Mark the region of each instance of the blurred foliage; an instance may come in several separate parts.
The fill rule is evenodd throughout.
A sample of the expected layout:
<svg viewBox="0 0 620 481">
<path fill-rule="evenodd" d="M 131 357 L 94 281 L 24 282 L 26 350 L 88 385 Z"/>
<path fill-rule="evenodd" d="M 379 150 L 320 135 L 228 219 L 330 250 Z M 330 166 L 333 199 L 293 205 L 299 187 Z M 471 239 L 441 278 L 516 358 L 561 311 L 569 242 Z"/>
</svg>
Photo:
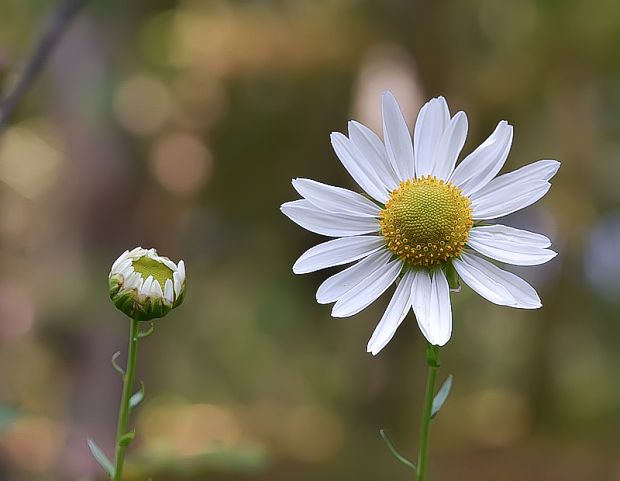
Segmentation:
<svg viewBox="0 0 620 481">
<path fill-rule="evenodd" d="M 0 143 L 0 404 L 0 480 L 102 480 L 102 473 L 89 454 L 85 439 L 90 436 L 111 453 L 121 382 L 108 363 L 112 353 L 125 345 L 127 323 L 107 299 L 106 276 L 112 262 L 126 247 L 151 246 L 188 266 L 189 292 L 184 306 L 156 325 L 155 334 L 141 343 L 138 370 L 146 385 L 146 397 L 135 418 L 138 435 L 130 453 L 132 480 L 282 480 L 351 479 L 366 481 L 409 479 L 409 473 L 390 456 L 377 431 L 384 427 L 403 453 L 414 453 L 424 379 L 424 346 L 413 317 L 407 319 L 388 348 L 373 359 L 364 347 L 387 302 L 385 297 L 352 319 L 330 319 L 328 307 L 315 304 L 314 293 L 326 273 L 294 277 L 290 269 L 297 256 L 320 239 L 285 220 L 277 207 L 295 196 L 289 180 L 297 175 L 354 188 L 329 146 L 329 132 L 345 130 L 347 120 L 354 117 L 378 130 L 380 92 L 391 88 L 402 102 L 411 126 L 417 109 L 427 97 L 445 94 L 453 110 L 465 109 L 471 122 L 465 153 L 481 142 L 502 118 L 516 126 L 509 170 L 541 158 L 557 158 L 564 163 L 547 198 L 510 219 L 510 224 L 549 234 L 560 255 L 546 266 L 517 271 L 537 286 L 545 307 L 535 312 L 512 310 L 489 304 L 466 289 L 454 298 L 455 332 L 444 351 L 441 375 L 454 374 L 453 392 L 432 427 L 431 472 L 434 480 L 620 480 L 620 385 L 619 381 L 620 211 L 620 56 L 620 2 L 579 0 L 309 1 L 98 1 L 93 1 L 69 31 Z M 0 92 L 12 85 L 54 3 L 38 0 L 3 0 L 0 18 Z"/>
</svg>

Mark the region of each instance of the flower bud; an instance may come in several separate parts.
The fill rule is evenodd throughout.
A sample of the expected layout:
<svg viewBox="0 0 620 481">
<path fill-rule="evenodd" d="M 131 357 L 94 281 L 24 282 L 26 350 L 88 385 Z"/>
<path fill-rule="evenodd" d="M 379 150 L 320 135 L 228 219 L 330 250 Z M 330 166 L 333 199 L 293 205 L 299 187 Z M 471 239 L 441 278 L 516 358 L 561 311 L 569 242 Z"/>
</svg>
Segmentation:
<svg viewBox="0 0 620 481">
<path fill-rule="evenodd" d="M 139 246 L 130 251 L 125 251 L 114 263 L 109 275 L 109 290 L 111 298 L 117 308 L 134 320 L 145 321 L 165 316 L 169 311 L 182 303 L 185 295 L 185 266 L 182 260 L 177 265 L 166 257 L 159 256 L 155 249 L 144 249 Z"/>
</svg>

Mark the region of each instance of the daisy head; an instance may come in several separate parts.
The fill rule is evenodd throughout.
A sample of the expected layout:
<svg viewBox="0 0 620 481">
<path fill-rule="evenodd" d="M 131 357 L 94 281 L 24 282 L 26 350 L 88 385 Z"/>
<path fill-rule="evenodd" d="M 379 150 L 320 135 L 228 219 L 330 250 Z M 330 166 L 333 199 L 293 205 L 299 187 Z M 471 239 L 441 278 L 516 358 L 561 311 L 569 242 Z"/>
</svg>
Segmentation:
<svg viewBox="0 0 620 481">
<path fill-rule="evenodd" d="M 515 265 L 533 265 L 545 263 L 556 255 L 548 238 L 539 234 L 489 222 L 531 205 L 545 195 L 560 164 L 554 160 L 540 160 L 507 174 L 497 175 L 506 161 L 512 142 L 513 128 L 502 120 L 487 139 L 457 165 L 457 160 L 465 142 L 468 126 L 466 113 L 460 111 L 452 117 L 443 96 L 430 100 L 419 111 L 412 137 L 395 98 L 389 91 L 382 98 L 383 140 L 367 127 L 355 121 L 348 122 L 348 136 L 334 132 L 331 137 L 333 147 L 342 164 L 365 193 L 359 193 L 307 179 L 293 179 L 293 186 L 303 199 L 282 204 L 281 211 L 299 225 L 310 231 L 333 238 L 306 251 L 293 266 L 293 272 L 300 274 L 340 265 L 353 264 L 325 280 L 317 290 L 318 303 L 334 303 L 332 317 L 352 316 L 372 303 L 392 285 L 396 285 L 393 295 L 368 344 L 367 350 L 376 355 L 391 339 L 409 311 L 413 310 L 421 332 L 432 345 L 443 345 L 450 339 L 452 328 L 449 277 L 455 274 L 481 296 L 498 305 L 529 309 L 542 307 L 536 291 L 523 279 L 496 266 L 489 259 Z"/>
<path fill-rule="evenodd" d="M 168 258 L 159 255 L 155 249 L 146 249 L 137 247 L 130 251 L 125 251 L 113 264 L 108 278 L 110 295 L 112 300 L 117 308 L 133 319 L 144 321 L 162 317 L 166 315 L 169 311 L 182 303 L 185 295 L 185 266 L 182 260 L 176 264 Z"/>
</svg>

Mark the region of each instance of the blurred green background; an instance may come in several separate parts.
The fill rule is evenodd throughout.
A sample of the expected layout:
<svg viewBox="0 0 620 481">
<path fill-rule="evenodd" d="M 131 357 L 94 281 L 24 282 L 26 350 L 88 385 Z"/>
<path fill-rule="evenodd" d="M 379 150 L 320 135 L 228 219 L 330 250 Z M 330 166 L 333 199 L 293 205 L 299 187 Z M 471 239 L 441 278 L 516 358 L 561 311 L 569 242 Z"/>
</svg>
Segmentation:
<svg viewBox="0 0 620 481">
<path fill-rule="evenodd" d="M 106 277 L 114 258 L 133 246 L 153 247 L 188 266 L 189 291 L 185 304 L 156 325 L 155 334 L 141 342 L 138 369 L 148 393 L 135 418 L 138 435 L 131 448 L 128 480 L 182 481 L 319 480 L 394 481 L 411 479 L 410 473 L 393 459 L 377 434 L 384 427 L 402 451 L 414 457 L 425 378 L 423 340 L 411 315 L 388 347 L 375 358 L 365 352 L 366 343 L 387 303 L 386 295 L 354 318 L 332 320 L 329 307 L 315 304 L 314 292 L 328 272 L 295 277 L 290 269 L 297 256 L 322 239 L 295 226 L 279 212 L 279 204 L 296 198 L 289 179 L 299 176 L 356 189 L 330 148 L 329 132 L 344 130 L 352 117 L 380 131 L 380 93 L 390 88 L 400 100 L 410 127 L 421 104 L 431 96 L 446 95 L 452 111 L 465 109 L 471 122 L 465 153 L 474 149 L 503 118 L 515 125 L 515 138 L 506 171 L 544 157 L 563 161 L 548 196 L 505 222 L 549 235 L 560 255 L 545 266 L 514 270 L 538 288 L 545 307 L 537 311 L 512 310 L 490 304 L 466 288 L 454 297 L 454 336 L 443 351 L 441 376 L 455 374 L 453 393 L 432 428 L 430 480 L 523 481 L 620 481 L 620 191 L 620 3 L 614 0 L 301 1 L 96 1 L 91 2 L 70 28 L 0 141 L 0 480 L 103 480 L 85 445 L 89 435 L 111 454 L 121 382 L 109 362 L 112 352 L 125 349 L 128 323 L 108 300 Z M 2 0 L 0 18 L 0 75 L 5 93 L 13 83 L 55 3 L 39 0 Z"/>
</svg>

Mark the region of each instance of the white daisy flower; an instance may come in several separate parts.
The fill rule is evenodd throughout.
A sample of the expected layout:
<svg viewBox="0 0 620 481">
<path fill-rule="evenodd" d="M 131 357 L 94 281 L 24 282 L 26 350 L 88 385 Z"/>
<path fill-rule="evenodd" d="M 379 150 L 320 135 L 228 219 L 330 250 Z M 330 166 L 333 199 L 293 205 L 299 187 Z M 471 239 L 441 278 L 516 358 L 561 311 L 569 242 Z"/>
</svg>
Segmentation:
<svg viewBox="0 0 620 481">
<path fill-rule="evenodd" d="M 304 198 L 281 205 L 282 212 L 299 225 L 312 232 L 335 238 L 309 249 L 294 263 L 293 272 L 300 274 L 354 262 L 351 266 L 325 280 L 318 289 L 316 297 L 319 303 L 335 303 L 332 310 L 333 317 L 352 316 L 367 307 L 393 284 L 398 285 L 368 344 L 367 351 L 376 354 L 389 342 L 409 311 L 413 309 L 421 331 L 431 344 L 442 346 L 450 339 L 453 327 L 448 276 L 456 271 L 462 280 L 481 296 L 496 304 L 531 310 L 542 306 L 535 290 L 521 278 L 494 265 L 486 257 L 513 265 L 535 265 L 544 263 L 556 256 L 546 236 L 498 224 L 484 225 L 484 221 L 498 218 L 529 206 L 545 195 L 561 163 L 554 160 L 541 160 L 504 175 L 497 176 L 507 157 L 512 143 L 513 127 L 503 120 L 489 137 L 456 166 L 456 161 L 465 142 L 468 125 L 466 113 L 460 112 L 451 117 L 444 97 L 433 98 L 421 108 L 416 121 L 413 140 L 394 96 L 387 91 L 382 98 L 383 141 L 367 127 L 355 121 L 348 122 L 349 136 L 333 132 L 331 139 L 334 150 L 345 168 L 367 195 L 301 178 L 293 180 L 293 187 Z"/>
<path fill-rule="evenodd" d="M 109 276 L 109 284 L 110 296 L 117 308 L 132 318 L 143 321 L 161 317 L 182 303 L 185 293 L 185 266 L 182 260 L 176 264 L 168 258 L 158 255 L 155 249 L 145 249 L 141 247 L 137 247 L 130 251 L 126 251 L 113 263 Z"/>
</svg>

